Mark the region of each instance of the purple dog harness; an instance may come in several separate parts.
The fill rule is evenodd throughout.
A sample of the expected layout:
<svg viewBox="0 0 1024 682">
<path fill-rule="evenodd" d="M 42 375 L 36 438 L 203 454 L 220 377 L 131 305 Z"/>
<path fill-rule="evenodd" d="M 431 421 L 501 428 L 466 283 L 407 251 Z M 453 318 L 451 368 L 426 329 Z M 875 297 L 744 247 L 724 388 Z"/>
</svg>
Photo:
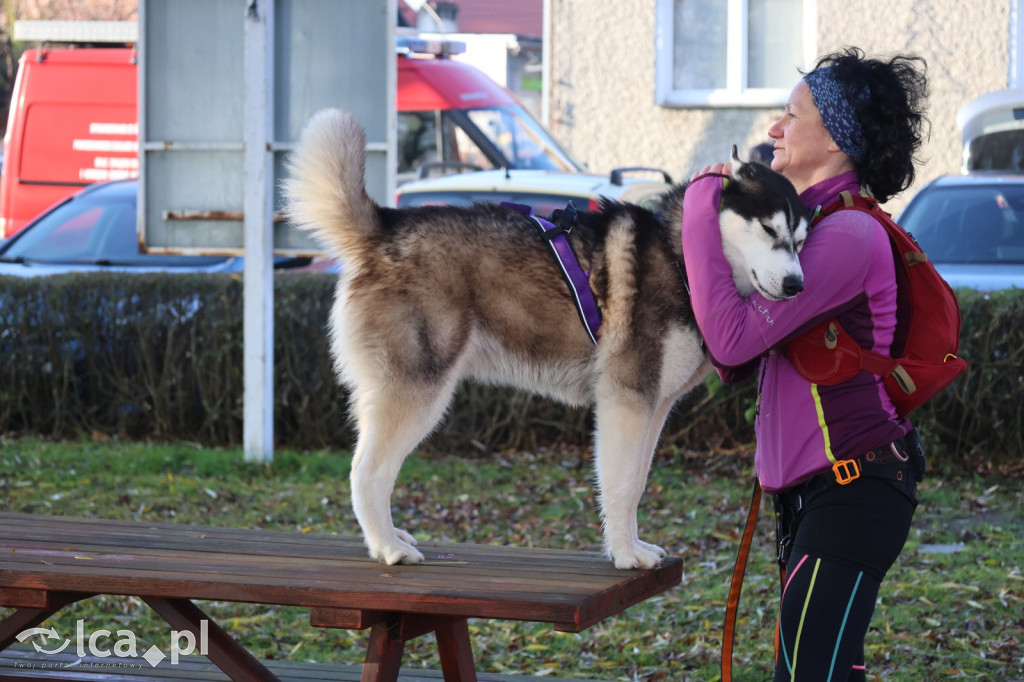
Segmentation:
<svg viewBox="0 0 1024 682">
<path fill-rule="evenodd" d="M 576 214 L 575 206 L 570 202 L 563 212 L 559 226 L 534 215 L 531 206 L 502 201 L 501 204 L 527 216 L 535 223 L 543 239 L 548 243 L 571 294 L 584 327 L 593 343 L 597 345 L 601 320 L 601 315 L 589 284 L 589 273 L 583 270 L 567 238 L 571 231 L 574 218 Z"/>
</svg>

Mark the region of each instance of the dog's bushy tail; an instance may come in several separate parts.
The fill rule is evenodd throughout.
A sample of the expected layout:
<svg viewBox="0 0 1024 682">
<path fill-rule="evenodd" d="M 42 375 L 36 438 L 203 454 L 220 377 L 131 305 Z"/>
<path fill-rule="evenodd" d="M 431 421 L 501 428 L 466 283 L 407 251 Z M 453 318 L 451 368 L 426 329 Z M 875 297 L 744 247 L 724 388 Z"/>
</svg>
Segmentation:
<svg viewBox="0 0 1024 682">
<path fill-rule="evenodd" d="M 309 232 L 331 256 L 351 265 L 358 261 L 367 237 L 379 230 L 378 206 L 365 192 L 365 133 L 352 114 L 339 109 L 326 109 L 315 114 L 306 125 L 287 163 L 289 177 L 282 182 L 286 215 L 295 226 Z"/>
</svg>

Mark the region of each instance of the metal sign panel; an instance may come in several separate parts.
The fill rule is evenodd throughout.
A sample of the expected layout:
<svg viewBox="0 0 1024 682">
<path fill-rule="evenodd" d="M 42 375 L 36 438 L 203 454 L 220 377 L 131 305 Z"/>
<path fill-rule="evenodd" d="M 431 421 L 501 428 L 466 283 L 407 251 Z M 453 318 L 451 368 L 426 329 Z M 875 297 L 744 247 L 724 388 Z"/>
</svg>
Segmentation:
<svg viewBox="0 0 1024 682">
<path fill-rule="evenodd" d="M 319 247 L 280 219 L 279 181 L 284 177 L 284 160 L 310 116 L 324 107 L 341 107 L 354 113 L 367 130 L 367 191 L 380 205 L 393 205 L 395 191 L 396 89 L 394 34 L 397 0 L 140 0 L 140 67 L 139 102 L 140 176 L 139 221 L 140 240 L 146 251 L 201 254 L 244 253 L 246 179 L 271 174 L 274 190 L 273 250 L 276 254 L 303 255 L 319 253 Z M 260 156 L 245 155 L 246 83 L 253 83 L 250 62 L 267 59 L 263 86 L 269 90 L 266 149 L 270 151 L 269 169 L 249 167 Z M 251 54 L 253 43 L 246 43 L 246 23 L 262 13 L 273 18 L 265 54 Z"/>
<path fill-rule="evenodd" d="M 311 115 L 328 106 L 352 110 L 367 130 L 367 191 L 381 204 L 392 204 L 395 189 L 396 107 L 396 61 L 394 39 L 398 0 L 140 0 L 139 134 L 140 160 L 139 222 L 140 242 L 147 251 L 203 254 L 244 253 L 244 448 L 247 461 L 270 461 L 273 456 L 273 253 L 298 255 L 317 254 L 320 247 L 275 217 L 281 205 L 279 190 L 286 155 Z"/>
</svg>

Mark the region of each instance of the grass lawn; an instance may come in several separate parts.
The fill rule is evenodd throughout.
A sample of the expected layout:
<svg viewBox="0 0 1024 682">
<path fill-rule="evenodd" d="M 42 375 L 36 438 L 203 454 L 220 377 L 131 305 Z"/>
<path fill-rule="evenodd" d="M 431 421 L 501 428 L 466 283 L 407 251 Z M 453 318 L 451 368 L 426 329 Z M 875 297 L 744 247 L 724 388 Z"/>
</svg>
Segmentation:
<svg viewBox="0 0 1024 682">
<path fill-rule="evenodd" d="M 751 457 L 747 453 L 663 453 L 657 458 L 641 508 L 641 535 L 686 560 L 682 586 L 579 634 L 556 633 L 545 626 L 509 621 L 470 621 L 478 670 L 614 680 L 716 680 L 726 594 L 750 493 Z M 933 472 L 924 483 L 910 542 L 882 588 L 867 645 L 869 679 L 916 680 L 963 679 L 1024 680 L 1024 482 L 1019 478 Z M 0 450 L 0 509 L 20 512 L 249 527 L 354 535 L 359 532 L 348 506 L 348 453 L 278 451 L 272 466 L 245 464 L 239 450 L 204 449 L 187 443 L 149 444 L 102 441 L 51 442 L 35 439 L 5 439 Z M 499 453 L 461 458 L 426 453 L 408 458 L 393 499 L 395 522 L 421 539 L 563 548 L 599 548 L 600 532 L 588 462 L 580 451 L 555 450 L 537 453 Z M 365 632 L 310 629 L 305 610 L 203 602 L 208 613 L 260 657 L 347 663 L 362 662 Z M 769 502 L 762 512 L 744 586 L 733 679 L 762 681 L 770 677 L 778 576 L 773 559 L 774 522 Z M 57 615 L 51 624 L 61 633 L 74 633 L 76 620 L 84 618 L 86 630 L 131 628 L 141 644 L 166 640 L 168 628 L 137 599 L 106 597 L 84 601 Z M 436 665 L 434 642 L 426 638 L 407 647 L 407 665 Z"/>
</svg>

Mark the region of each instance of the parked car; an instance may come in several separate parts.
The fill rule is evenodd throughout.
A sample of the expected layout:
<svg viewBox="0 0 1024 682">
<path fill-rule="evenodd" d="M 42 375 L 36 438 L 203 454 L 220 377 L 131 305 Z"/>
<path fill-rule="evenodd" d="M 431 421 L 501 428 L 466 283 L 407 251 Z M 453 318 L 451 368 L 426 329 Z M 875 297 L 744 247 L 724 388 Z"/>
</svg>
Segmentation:
<svg viewBox="0 0 1024 682">
<path fill-rule="evenodd" d="M 244 259 L 234 256 L 206 256 L 139 253 L 136 214 L 138 182 L 133 179 L 94 184 L 89 186 L 45 211 L 14 236 L 0 244 L 0 274 L 27 277 L 83 271 L 175 272 L 216 272 L 241 273 L 244 267 Z M 305 267 L 309 258 L 276 258 L 275 269 Z"/>
<path fill-rule="evenodd" d="M 1024 175 L 976 173 L 939 177 L 922 188 L 899 215 L 897 221 L 916 238 L 938 270 L 951 286 L 990 290 L 1014 287 L 1024 288 Z"/>
<path fill-rule="evenodd" d="M 1007 88 L 984 93 L 961 106 L 956 113 L 957 127 L 961 130 L 962 150 L 962 171 L 969 172 L 980 170 L 991 171 L 1018 172 L 1024 171 L 1024 92 L 1024 88 Z"/>
<path fill-rule="evenodd" d="M 660 179 L 626 177 L 628 173 L 642 171 L 649 172 L 653 169 L 616 169 L 607 176 L 588 174 L 530 170 L 486 170 L 413 181 L 398 187 L 397 206 L 402 207 L 443 204 L 468 206 L 474 203 L 491 203 L 510 202 L 531 205 L 538 216 L 545 216 L 573 201 L 579 210 L 598 211 L 600 197 L 640 204 L 650 204 L 671 186 L 671 177 L 662 171 L 655 171 Z"/>
</svg>

